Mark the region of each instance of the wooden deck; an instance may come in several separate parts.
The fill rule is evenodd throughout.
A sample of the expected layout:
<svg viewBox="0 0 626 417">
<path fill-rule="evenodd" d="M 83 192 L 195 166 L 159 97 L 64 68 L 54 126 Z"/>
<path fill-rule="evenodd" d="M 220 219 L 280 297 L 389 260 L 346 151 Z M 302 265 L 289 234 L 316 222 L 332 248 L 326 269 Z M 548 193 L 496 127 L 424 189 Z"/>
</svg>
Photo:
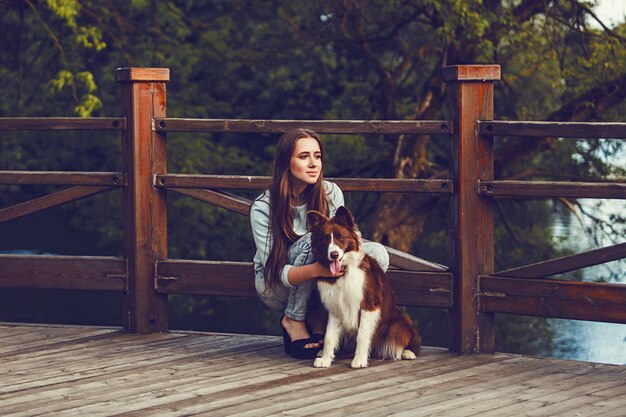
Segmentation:
<svg viewBox="0 0 626 417">
<path fill-rule="evenodd" d="M 71 416 L 128 415 L 147 416 L 192 415 L 201 414 L 215 416 L 309 415 L 340 416 L 348 415 L 463 416 L 558 416 L 626 416 L 626 367 L 501 354 L 476 356 L 456 356 L 441 348 L 425 348 L 416 361 L 373 361 L 368 369 L 350 370 L 348 358 L 338 361 L 329 369 L 314 369 L 310 362 L 290 359 L 282 353 L 281 339 L 275 337 L 178 332 L 141 336 L 122 333 L 119 329 L 44 325 L 18 325 L 1 323 L 0 331 L 0 414 L 4 416 L 65 415 Z"/>
</svg>

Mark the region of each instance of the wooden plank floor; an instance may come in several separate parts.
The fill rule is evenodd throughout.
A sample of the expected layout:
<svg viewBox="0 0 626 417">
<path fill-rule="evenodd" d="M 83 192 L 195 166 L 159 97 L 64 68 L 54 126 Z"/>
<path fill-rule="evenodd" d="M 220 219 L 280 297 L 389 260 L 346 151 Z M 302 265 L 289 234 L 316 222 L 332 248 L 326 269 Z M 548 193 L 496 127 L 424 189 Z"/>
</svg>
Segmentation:
<svg viewBox="0 0 626 417">
<path fill-rule="evenodd" d="M 338 360 L 330 369 L 314 369 L 309 361 L 292 360 L 282 353 L 281 339 L 275 337 L 178 332 L 141 336 L 122 333 L 118 329 L 44 325 L 23 325 L 0 323 L 0 416 L 109 416 L 113 415 L 158 416 L 208 415 L 213 416 L 313 415 L 334 416 L 356 415 L 441 416 L 626 416 L 626 367 L 502 354 L 473 356 L 456 356 L 441 348 L 425 348 L 416 361 L 373 361 L 368 369 L 351 370 L 349 359 Z"/>
</svg>

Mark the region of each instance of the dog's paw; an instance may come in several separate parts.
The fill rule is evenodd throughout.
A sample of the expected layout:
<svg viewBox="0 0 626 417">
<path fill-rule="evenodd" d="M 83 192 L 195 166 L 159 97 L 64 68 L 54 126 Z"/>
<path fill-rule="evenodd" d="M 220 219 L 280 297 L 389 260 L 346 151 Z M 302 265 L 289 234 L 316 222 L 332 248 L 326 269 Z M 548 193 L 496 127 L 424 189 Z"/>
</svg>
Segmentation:
<svg viewBox="0 0 626 417">
<path fill-rule="evenodd" d="M 404 360 L 413 360 L 417 358 L 416 354 L 410 350 L 404 350 L 402 353 L 401 358 Z"/>
<path fill-rule="evenodd" d="M 354 369 L 364 368 L 368 367 L 368 362 L 367 358 L 363 359 L 364 358 L 359 358 L 355 357 L 352 362 L 350 366 Z"/>
<path fill-rule="evenodd" d="M 333 360 L 330 358 L 319 357 L 314 360 L 313 366 L 317 368 L 329 368 Z"/>
</svg>

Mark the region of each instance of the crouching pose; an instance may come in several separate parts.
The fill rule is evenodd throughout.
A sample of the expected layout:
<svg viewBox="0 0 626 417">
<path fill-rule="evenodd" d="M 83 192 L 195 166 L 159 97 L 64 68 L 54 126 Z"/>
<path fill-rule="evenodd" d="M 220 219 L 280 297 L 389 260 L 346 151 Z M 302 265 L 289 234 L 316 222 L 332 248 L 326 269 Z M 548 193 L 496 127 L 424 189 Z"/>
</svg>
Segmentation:
<svg viewBox="0 0 626 417">
<path fill-rule="evenodd" d="M 260 299 L 270 308 L 283 313 L 280 323 L 283 335 L 285 352 L 295 358 L 308 359 L 316 357 L 324 340 L 327 314 L 321 305 L 316 289 L 317 278 L 331 281 L 343 275 L 343 270 L 330 270 L 327 266 L 315 261 L 311 249 L 310 235 L 306 227 L 306 212 L 313 209 L 326 216 L 332 216 L 337 208 L 344 205 L 343 193 L 336 184 L 323 180 L 322 169 L 324 155 L 322 142 L 314 131 L 303 129 L 295 129 L 282 136 L 276 146 L 272 182 L 270 188 L 257 197 L 251 206 L 250 219 L 256 250 L 254 258 L 255 286 Z M 381 244 L 370 243 L 363 249 L 376 259 L 384 270 L 389 262 L 388 254 Z"/>
</svg>

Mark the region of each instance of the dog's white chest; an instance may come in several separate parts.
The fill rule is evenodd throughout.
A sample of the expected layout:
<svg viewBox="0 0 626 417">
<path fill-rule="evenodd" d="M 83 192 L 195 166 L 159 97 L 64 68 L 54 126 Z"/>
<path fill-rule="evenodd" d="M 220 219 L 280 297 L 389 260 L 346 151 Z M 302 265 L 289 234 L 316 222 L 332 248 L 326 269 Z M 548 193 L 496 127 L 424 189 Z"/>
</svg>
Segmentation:
<svg viewBox="0 0 626 417">
<path fill-rule="evenodd" d="M 339 278 L 333 285 L 323 281 L 318 281 L 318 287 L 322 302 L 329 312 L 339 319 L 341 326 L 347 330 L 357 330 L 359 325 L 359 313 L 363 299 L 365 278 L 365 273 L 357 267 L 348 267 L 343 277 Z"/>
</svg>

